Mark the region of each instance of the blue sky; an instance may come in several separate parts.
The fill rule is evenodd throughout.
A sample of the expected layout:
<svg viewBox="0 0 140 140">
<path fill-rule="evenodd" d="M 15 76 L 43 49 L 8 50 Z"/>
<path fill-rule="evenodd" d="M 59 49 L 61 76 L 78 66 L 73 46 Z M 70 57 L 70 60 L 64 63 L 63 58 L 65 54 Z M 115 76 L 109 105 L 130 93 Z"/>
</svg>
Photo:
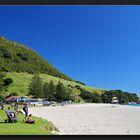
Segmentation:
<svg viewBox="0 0 140 140">
<path fill-rule="evenodd" d="M 114 89 L 120 89 L 124 91 L 132 92 L 137 93 L 140 97 L 140 54 L 140 6 L 99 6 L 95 5 L 85 6 L 72 6 L 67 6 L 0 6 L 0 36 L 4 36 L 8 39 L 19 42 L 31 48 L 36 51 L 45 59 L 55 67 L 62 72 L 76 80 L 80 80 L 90 86 L 101 88 L 109 90 Z"/>
</svg>

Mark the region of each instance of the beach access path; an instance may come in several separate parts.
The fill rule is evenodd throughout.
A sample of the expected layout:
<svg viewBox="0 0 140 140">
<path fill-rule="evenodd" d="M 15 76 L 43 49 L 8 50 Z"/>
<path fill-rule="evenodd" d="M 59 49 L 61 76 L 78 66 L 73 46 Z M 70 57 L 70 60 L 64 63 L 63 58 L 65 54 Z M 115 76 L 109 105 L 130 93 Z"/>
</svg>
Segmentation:
<svg viewBox="0 0 140 140">
<path fill-rule="evenodd" d="M 140 107 L 136 107 L 123 105 L 100 104 L 90 103 L 85 103 L 83 104 L 74 104 L 62 106 L 39 107 L 35 107 L 29 108 L 29 112 L 33 115 L 39 117 L 41 117 L 50 121 L 57 127 L 58 127 L 60 131 L 59 135 L 123 135 L 139 135 L 140 133 Z"/>
</svg>

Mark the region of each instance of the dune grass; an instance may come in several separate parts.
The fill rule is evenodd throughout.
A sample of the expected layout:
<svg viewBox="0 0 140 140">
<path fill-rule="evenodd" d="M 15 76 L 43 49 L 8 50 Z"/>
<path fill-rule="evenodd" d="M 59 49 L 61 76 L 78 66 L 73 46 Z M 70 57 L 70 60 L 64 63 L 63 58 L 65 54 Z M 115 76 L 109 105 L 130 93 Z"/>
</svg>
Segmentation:
<svg viewBox="0 0 140 140">
<path fill-rule="evenodd" d="M 12 78 L 14 82 L 8 87 L 8 91 L 7 92 L 8 94 L 12 92 L 16 92 L 20 95 L 27 95 L 28 91 L 28 87 L 30 83 L 33 76 L 32 74 L 24 73 L 8 72 L 6 73 L 7 77 L 8 77 Z M 52 81 L 51 80 L 53 81 L 55 85 L 59 82 L 58 81 L 62 82 L 64 85 L 65 86 L 70 85 L 72 86 L 79 85 L 84 89 L 91 92 L 95 92 L 100 94 L 104 93 L 104 90 L 102 89 L 94 88 L 89 86 L 85 86 L 77 83 L 75 82 L 70 81 L 59 78 L 45 74 L 40 74 L 40 76 L 42 80 L 43 83 L 47 81 L 48 82 Z"/>
<path fill-rule="evenodd" d="M 17 117 L 17 123 L 5 123 L 5 119 L 7 119 L 7 116 L 4 110 L 0 110 L 0 135 L 54 135 L 50 132 L 54 130 L 57 131 L 59 130 L 50 122 L 44 119 L 33 116 L 33 120 L 35 120 L 35 124 L 27 124 L 23 121 L 24 119 L 24 115 L 22 114 L 18 114 Z"/>
</svg>

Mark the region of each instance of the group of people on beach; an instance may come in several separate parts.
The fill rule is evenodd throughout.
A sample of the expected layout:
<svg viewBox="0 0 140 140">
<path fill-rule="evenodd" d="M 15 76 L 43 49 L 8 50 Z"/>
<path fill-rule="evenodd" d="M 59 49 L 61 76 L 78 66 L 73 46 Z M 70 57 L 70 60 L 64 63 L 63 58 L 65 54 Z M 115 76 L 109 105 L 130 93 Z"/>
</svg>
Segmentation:
<svg viewBox="0 0 140 140">
<path fill-rule="evenodd" d="M 28 111 L 28 105 L 29 104 L 25 103 L 22 109 L 19 109 L 18 103 L 17 105 L 16 102 L 14 106 L 13 106 L 15 114 L 18 115 L 19 113 L 24 114 L 25 114 L 25 121 L 24 119 L 25 123 L 34 124 L 35 122 L 32 118 L 32 114 L 29 114 Z M 4 103 L 0 102 L 1 110 L 4 110 Z M 10 107 L 8 107 L 8 110 L 10 110 Z"/>
<path fill-rule="evenodd" d="M 26 102 L 23 107 L 23 109 L 25 116 L 25 123 L 34 124 L 35 122 L 32 118 L 32 114 L 29 114 L 28 116 L 28 104 Z M 18 105 L 15 105 L 14 108 L 14 110 L 16 114 L 20 113 L 24 114 L 23 113 L 20 109 L 19 111 Z"/>
</svg>

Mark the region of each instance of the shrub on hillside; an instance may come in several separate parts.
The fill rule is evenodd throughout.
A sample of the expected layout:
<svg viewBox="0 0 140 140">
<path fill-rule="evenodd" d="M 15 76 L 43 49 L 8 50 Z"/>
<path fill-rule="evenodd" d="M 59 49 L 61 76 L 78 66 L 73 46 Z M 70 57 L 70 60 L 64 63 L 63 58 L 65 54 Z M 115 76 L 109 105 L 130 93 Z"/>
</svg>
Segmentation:
<svg viewBox="0 0 140 140">
<path fill-rule="evenodd" d="M 12 78 L 6 78 L 4 81 L 4 85 L 8 85 L 12 83 L 13 83 L 13 82 Z"/>
<path fill-rule="evenodd" d="M 20 52 L 16 54 L 18 55 L 17 56 L 21 59 L 25 61 L 28 61 L 28 58 L 25 53 Z"/>
<path fill-rule="evenodd" d="M 11 57 L 10 53 L 6 52 L 4 54 L 4 58 L 8 59 L 12 58 Z"/>
<path fill-rule="evenodd" d="M 88 92 L 89 91 L 83 91 L 80 93 L 80 97 L 81 97 L 87 102 L 91 102 L 98 103 L 102 102 L 102 100 L 100 94 Z"/>
</svg>

